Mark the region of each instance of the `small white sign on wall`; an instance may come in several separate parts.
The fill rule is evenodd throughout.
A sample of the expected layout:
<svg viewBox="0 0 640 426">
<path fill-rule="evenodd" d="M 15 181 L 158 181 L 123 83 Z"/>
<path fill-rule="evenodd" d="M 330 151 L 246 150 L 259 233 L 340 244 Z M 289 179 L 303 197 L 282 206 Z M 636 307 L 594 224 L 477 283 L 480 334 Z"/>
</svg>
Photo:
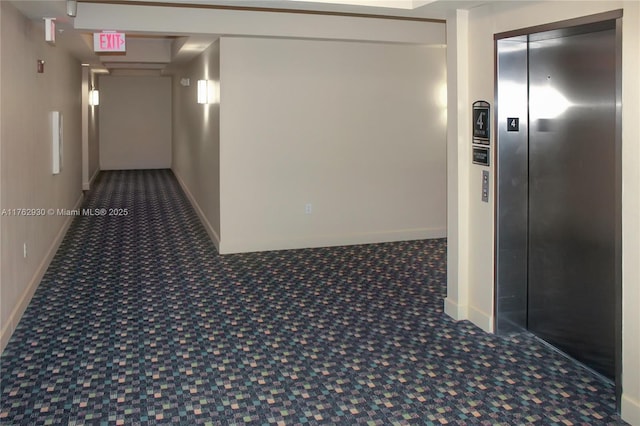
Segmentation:
<svg viewBox="0 0 640 426">
<path fill-rule="evenodd" d="M 43 18 L 45 23 L 45 41 L 51 45 L 55 45 L 56 39 L 56 25 L 55 23 L 56 19 L 54 18 Z"/>
<path fill-rule="evenodd" d="M 60 111 L 51 111 L 51 133 L 52 155 L 52 174 L 59 174 L 62 169 L 63 163 L 63 117 Z"/>
</svg>

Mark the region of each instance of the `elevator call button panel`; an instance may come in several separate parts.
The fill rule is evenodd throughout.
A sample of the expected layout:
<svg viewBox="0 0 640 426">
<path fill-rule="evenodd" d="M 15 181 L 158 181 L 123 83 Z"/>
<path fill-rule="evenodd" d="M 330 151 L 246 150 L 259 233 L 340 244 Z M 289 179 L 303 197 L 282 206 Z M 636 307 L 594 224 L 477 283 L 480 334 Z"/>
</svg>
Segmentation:
<svg viewBox="0 0 640 426">
<path fill-rule="evenodd" d="M 487 170 L 483 170 L 482 173 L 482 194 L 481 201 L 484 202 L 488 202 L 489 200 L 489 171 Z"/>
</svg>

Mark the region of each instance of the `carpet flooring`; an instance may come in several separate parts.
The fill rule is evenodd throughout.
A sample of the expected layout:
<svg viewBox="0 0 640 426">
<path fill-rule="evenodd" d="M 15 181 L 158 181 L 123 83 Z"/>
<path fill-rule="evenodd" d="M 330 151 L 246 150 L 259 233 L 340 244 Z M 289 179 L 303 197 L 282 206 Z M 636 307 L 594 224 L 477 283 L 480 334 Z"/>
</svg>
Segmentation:
<svg viewBox="0 0 640 426">
<path fill-rule="evenodd" d="M 210 424 L 302 425 L 309 424 L 373 425 L 446 424 L 523 425 L 624 424 L 615 413 L 614 387 L 525 334 L 502 337 L 488 334 L 466 321 L 455 322 L 444 314 L 446 241 L 442 239 L 381 244 L 226 255 L 219 256 L 171 172 L 167 170 L 102 172 L 83 206 L 99 214 L 77 216 L 0 360 L 0 423 L 4 425 L 92 424 L 179 425 Z M 117 209 L 102 215 L 99 209 Z"/>
</svg>

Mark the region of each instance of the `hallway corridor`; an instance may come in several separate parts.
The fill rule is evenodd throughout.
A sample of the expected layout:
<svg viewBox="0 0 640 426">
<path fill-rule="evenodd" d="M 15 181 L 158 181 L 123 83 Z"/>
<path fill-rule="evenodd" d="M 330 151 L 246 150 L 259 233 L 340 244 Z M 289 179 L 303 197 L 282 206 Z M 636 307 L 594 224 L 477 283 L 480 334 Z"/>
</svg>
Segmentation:
<svg viewBox="0 0 640 426">
<path fill-rule="evenodd" d="M 431 240 L 219 256 L 170 170 L 101 172 L 83 207 L 89 209 L 117 209 L 114 215 L 77 217 L 1 358 L 0 425 L 88 424 L 362 424 L 375 425 L 398 424 L 624 424 L 615 413 L 614 388 L 525 334 L 505 338 L 485 333 L 467 321 L 454 322 L 441 310 L 446 289 L 446 240 Z"/>
</svg>

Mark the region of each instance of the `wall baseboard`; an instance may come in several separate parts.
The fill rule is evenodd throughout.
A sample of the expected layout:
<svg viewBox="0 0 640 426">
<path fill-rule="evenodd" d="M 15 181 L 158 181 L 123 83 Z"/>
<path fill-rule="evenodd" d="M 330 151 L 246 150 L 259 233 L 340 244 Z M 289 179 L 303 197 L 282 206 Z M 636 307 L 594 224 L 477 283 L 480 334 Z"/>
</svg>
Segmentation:
<svg viewBox="0 0 640 426">
<path fill-rule="evenodd" d="M 41 281 L 56 253 L 75 216 L 67 216 L 63 224 L 36 270 L 29 283 L 10 315 L 7 321 L 0 331 L 0 354 L 4 350 L 15 330 Z M 82 193 L 72 209 L 79 209 L 83 201 L 83 195 Z"/>
<path fill-rule="evenodd" d="M 102 170 L 99 168 L 97 168 L 95 172 L 88 182 L 83 183 L 82 188 L 85 191 L 91 190 L 90 189 L 93 184 L 93 183 L 100 172 Z"/>
<path fill-rule="evenodd" d="M 326 235 L 312 235 L 299 238 L 284 240 L 252 241 L 241 241 L 227 242 L 222 244 L 219 251 L 222 254 L 230 254 L 250 252 L 328 247 L 351 245 L 384 243 L 389 242 L 407 241 L 429 239 L 446 238 L 447 233 L 445 228 L 418 228 L 416 229 L 406 229 L 356 234 Z"/>
<path fill-rule="evenodd" d="M 444 300 L 444 312 L 456 321 L 463 320 L 468 320 L 486 332 L 493 333 L 494 329 L 494 324 L 492 315 L 490 315 L 472 306 L 466 306 L 460 305 L 455 301 L 446 297 Z"/>
<path fill-rule="evenodd" d="M 494 329 L 493 316 L 476 308 L 472 306 L 469 306 L 468 311 L 468 319 L 473 323 L 484 331 L 489 333 L 493 333 Z"/>
<path fill-rule="evenodd" d="M 186 195 L 204 227 L 214 244 L 220 254 L 220 238 L 213 227 L 208 220 L 200 206 L 193 195 L 189 190 L 185 182 L 176 171 L 172 169 L 172 171 Z"/>
<path fill-rule="evenodd" d="M 455 301 L 447 297 L 444 300 L 444 313 L 452 318 L 457 321 L 464 320 L 468 319 L 468 307 L 466 306 L 460 305 Z"/>
<path fill-rule="evenodd" d="M 640 401 L 633 399 L 627 395 L 626 396 L 623 392 L 621 404 L 621 409 L 622 419 L 628 423 L 632 425 L 640 425 Z"/>
</svg>

